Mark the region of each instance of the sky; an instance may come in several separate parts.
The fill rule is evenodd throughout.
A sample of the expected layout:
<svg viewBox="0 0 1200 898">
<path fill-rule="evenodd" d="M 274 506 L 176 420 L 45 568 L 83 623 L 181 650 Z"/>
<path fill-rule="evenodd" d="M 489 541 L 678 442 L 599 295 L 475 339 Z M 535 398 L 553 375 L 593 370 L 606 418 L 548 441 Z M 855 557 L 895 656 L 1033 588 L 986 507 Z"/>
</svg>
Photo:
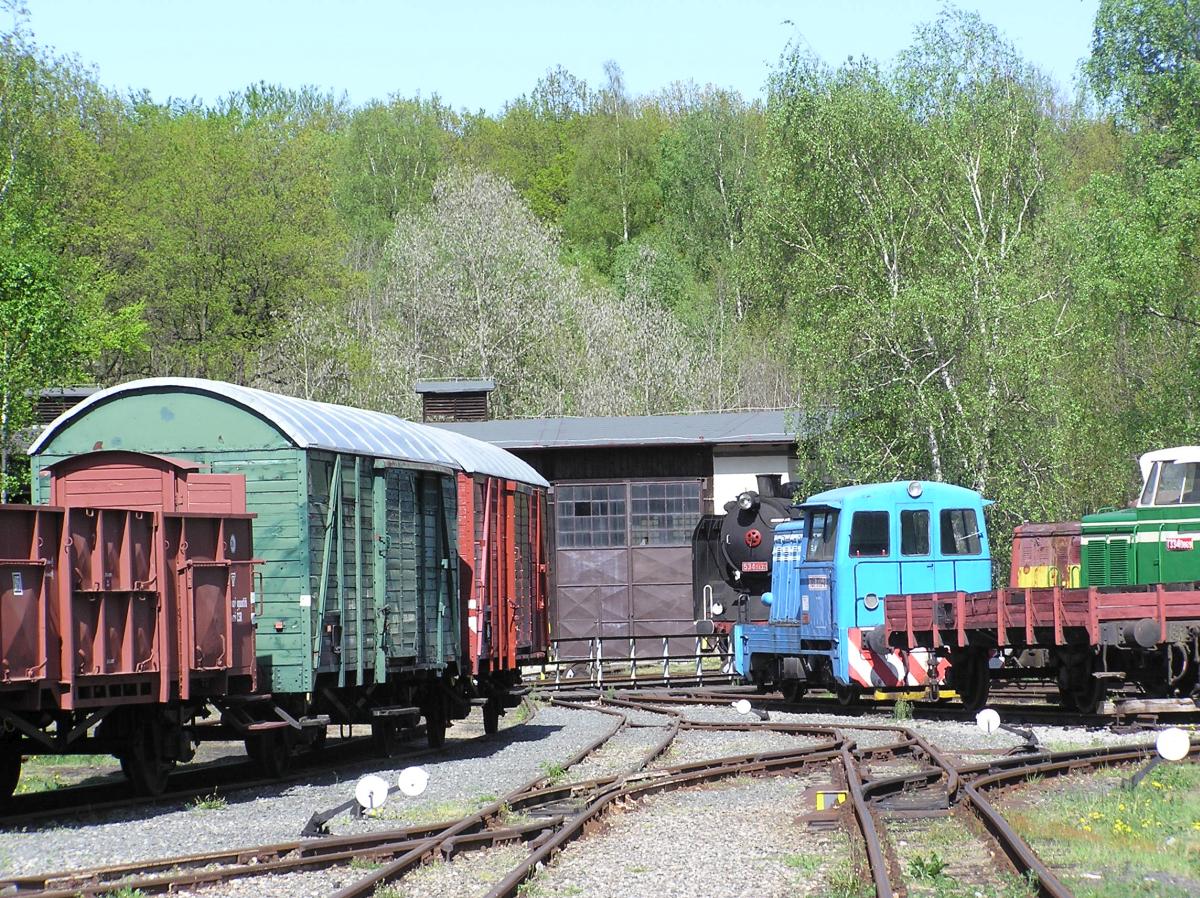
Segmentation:
<svg viewBox="0 0 1200 898">
<path fill-rule="evenodd" d="M 749 98 L 764 96 L 766 79 L 788 43 L 797 41 L 834 66 L 853 54 L 888 61 L 911 42 L 915 25 L 935 19 L 943 4 L 937 0 L 741 0 L 610 0 L 594 2 L 540 0 L 236 0 L 24 0 L 30 12 L 29 25 L 38 43 L 78 57 L 94 69 L 101 84 L 118 91 L 147 89 L 160 102 L 172 97 L 210 102 L 259 81 L 295 88 L 309 84 L 347 96 L 353 105 L 394 95 L 438 97 L 454 109 L 497 113 L 509 101 L 529 92 L 544 73 L 558 64 L 594 86 L 604 83 L 603 63 L 614 59 L 622 69 L 631 94 L 651 94 L 678 80 L 734 88 Z M 1073 95 L 1078 63 L 1087 56 L 1096 0 L 960 0 L 959 7 L 976 10 L 1014 43 L 1020 53 Z"/>
</svg>

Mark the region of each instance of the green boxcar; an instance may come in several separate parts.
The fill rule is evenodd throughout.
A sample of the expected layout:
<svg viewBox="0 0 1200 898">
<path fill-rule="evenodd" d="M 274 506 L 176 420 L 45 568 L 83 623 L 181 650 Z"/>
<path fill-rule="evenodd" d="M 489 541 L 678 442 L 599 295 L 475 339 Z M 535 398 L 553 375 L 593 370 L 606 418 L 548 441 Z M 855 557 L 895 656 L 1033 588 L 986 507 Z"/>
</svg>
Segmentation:
<svg viewBox="0 0 1200 898">
<path fill-rule="evenodd" d="M 370 721 L 379 708 L 416 703 L 428 717 L 433 692 L 451 693 L 440 713 L 461 717 L 470 707 L 448 687 L 460 673 L 456 471 L 464 469 L 545 484 L 526 464 L 497 448 L 458 437 L 449 449 L 440 431 L 373 412 L 315 403 L 211 381 L 162 378 L 135 382 L 98 393 L 53 423 L 31 449 L 36 502 L 48 502 L 48 482 L 37 473 L 56 460 L 99 449 L 129 450 L 197 461 L 214 473 L 241 474 L 246 478 L 247 510 L 254 513 L 255 554 L 262 560 L 256 637 L 261 689 L 271 691 L 293 714 L 327 714 L 335 721 Z"/>
<path fill-rule="evenodd" d="M 1083 516 L 1081 538 L 1081 586 L 1114 586 L 1189 583 L 1200 581 L 1200 447 L 1178 447 L 1149 453 L 1141 457 L 1143 488 L 1135 507 Z"/>
</svg>

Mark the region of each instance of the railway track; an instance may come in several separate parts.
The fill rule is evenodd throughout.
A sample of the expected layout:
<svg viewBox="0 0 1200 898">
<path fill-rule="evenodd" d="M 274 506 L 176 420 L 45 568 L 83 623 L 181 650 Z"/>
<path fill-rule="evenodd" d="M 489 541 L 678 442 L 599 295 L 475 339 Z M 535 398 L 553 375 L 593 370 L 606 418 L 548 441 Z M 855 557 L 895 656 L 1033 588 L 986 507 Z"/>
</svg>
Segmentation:
<svg viewBox="0 0 1200 898">
<path fill-rule="evenodd" d="M 1034 777 L 1052 776 L 1089 767 L 1136 762 L 1154 753 L 1148 744 L 999 757 L 983 763 L 957 764 L 910 728 L 897 724 L 848 723 L 830 727 L 753 718 L 735 722 L 695 719 L 687 715 L 696 704 L 724 704 L 744 691 L 724 690 L 707 694 L 646 692 L 617 697 L 588 694 L 550 699 L 554 707 L 602 713 L 611 719 L 606 730 L 564 762 L 561 773 L 536 777 L 468 815 L 442 822 L 167 858 L 155 861 L 0 880 L 0 891 L 43 898 L 102 895 L 122 886 L 147 894 L 177 892 L 232 879 L 322 869 L 368 859 L 381 865 L 335 893 L 334 898 L 365 898 L 431 859 L 518 845 L 522 858 L 489 888 L 487 898 L 515 897 L 525 882 L 574 841 L 585 837 L 613 808 L 627 808 L 654 794 L 695 788 L 723 779 L 790 775 L 817 770 L 830 770 L 847 798 L 841 809 L 814 815 L 809 824 L 848 826 L 860 844 L 866 874 L 879 898 L 906 894 L 905 871 L 888 827 L 955 814 L 979 819 L 988 840 L 984 853 L 1006 858 L 1015 874 L 1030 877 L 1040 895 L 1067 898 L 1071 893 L 1006 823 L 988 795 Z M 804 738 L 805 743 L 785 750 L 736 755 L 663 766 L 663 755 L 689 730 L 768 731 Z M 637 728 L 656 731 L 640 753 L 599 776 L 592 775 L 607 747 L 611 749 L 621 734 Z M 754 703 L 783 710 L 785 704 L 759 698 Z"/>
</svg>

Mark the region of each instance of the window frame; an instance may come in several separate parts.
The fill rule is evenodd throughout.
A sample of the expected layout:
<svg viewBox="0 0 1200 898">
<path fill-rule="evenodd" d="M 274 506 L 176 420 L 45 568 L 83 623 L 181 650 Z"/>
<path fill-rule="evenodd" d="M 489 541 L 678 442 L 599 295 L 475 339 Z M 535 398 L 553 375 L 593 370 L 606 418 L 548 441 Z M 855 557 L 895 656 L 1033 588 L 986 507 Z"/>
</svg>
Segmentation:
<svg viewBox="0 0 1200 898">
<path fill-rule="evenodd" d="M 891 540 L 891 534 L 890 529 L 891 519 L 889 510 L 864 509 L 852 512 L 850 529 L 848 539 L 848 555 L 852 558 L 890 558 Z M 864 523 L 864 528 L 869 526 L 877 528 L 878 524 L 871 525 L 866 523 L 868 519 L 878 519 L 880 516 L 883 520 L 882 537 L 883 535 L 882 552 L 865 552 L 860 549 L 856 552 L 856 532 L 858 531 L 860 518 Z M 878 546 L 878 542 L 866 541 L 865 546 Z M 874 537 L 879 535 L 878 530 L 869 534 Z"/>
<path fill-rule="evenodd" d="M 954 508 L 941 508 L 939 515 L 939 547 L 941 555 L 955 558 L 981 556 L 983 553 L 983 536 L 977 511 L 971 507 L 956 507 Z M 952 515 L 960 515 L 964 536 L 959 537 L 955 534 Z M 959 539 L 966 540 L 968 549 L 972 544 L 973 539 L 974 551 L 959 550 Z M 969 513 L 974 528 L 968 532 L 966 518 Z M 947 548 L 947 536 L 951 549 Z"/>
<path fill-rule="evenodd" d="M 929 557 L 932 553 L 932 517 L 931 510 L 925 506 L 921 508 L 901 508 L 899 521 L 900 527 L 900 557 L 907 558 Z M 923 531 L 924 539 L 924 551 L 905 551 L 906 540 L 905 515 L 919 516 L 924 514 L 925 520 Z"/>
</svg>

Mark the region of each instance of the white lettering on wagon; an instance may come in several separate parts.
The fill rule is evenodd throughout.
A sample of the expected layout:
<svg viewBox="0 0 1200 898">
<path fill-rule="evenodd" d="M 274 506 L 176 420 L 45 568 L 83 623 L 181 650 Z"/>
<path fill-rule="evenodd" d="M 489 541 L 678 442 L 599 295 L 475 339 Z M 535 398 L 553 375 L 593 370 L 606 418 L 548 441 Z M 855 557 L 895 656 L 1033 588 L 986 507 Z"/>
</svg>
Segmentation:
<svg viewBox="0 0 1200 898">
<path fill-rule="evenodd" d="M 1166 538 L 1166 547 L 1167 551 L 1192 551 L 1195 537 L 1189 536 L 1177 536 Z"/>
</svg>

